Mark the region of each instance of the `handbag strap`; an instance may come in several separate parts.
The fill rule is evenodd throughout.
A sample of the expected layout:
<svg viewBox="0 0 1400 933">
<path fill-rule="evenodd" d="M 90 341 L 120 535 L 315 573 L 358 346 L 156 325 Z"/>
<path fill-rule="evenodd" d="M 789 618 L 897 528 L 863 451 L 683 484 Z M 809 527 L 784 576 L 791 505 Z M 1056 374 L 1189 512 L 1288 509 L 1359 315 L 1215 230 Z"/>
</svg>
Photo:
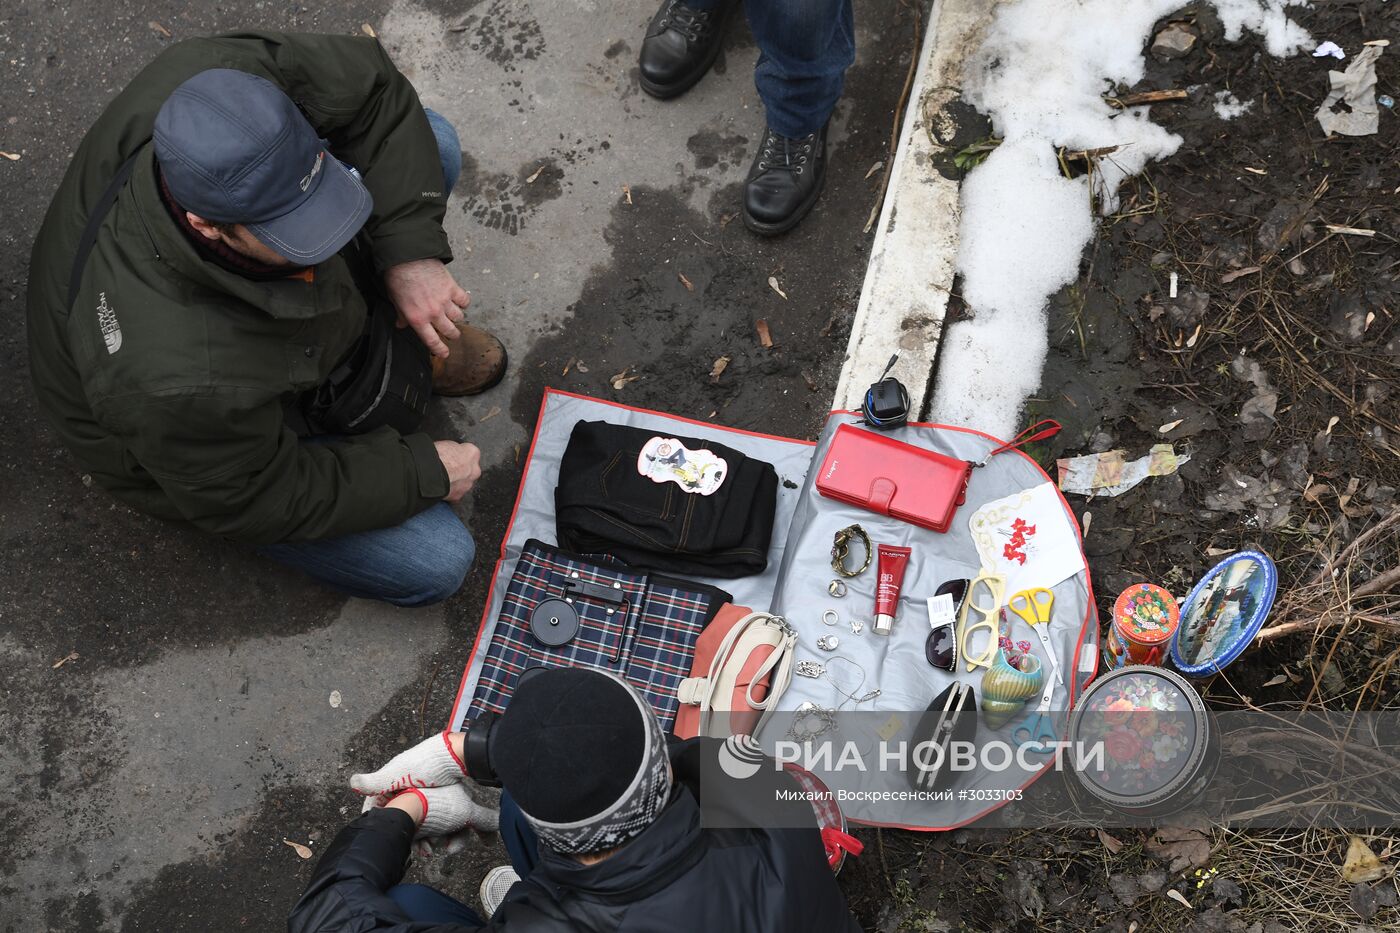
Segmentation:
<svg viewBox="0 0 1400 933">
<path fill-rule="evenodd" d="M 1009 441 L 994 449 L 979 461 L 973 464 L 974 468 L 984 467 L 990 459 L 998 454 L 1022 447 L 1033 442 L 1051 437 L 1058 433 L 1062 427 L 1059 422 L 1049 419 L 1045 419 L 1027 428 L 1018 434 Z"/>
<path fill-rule="evenodd" d="M 97 200 L 82 232 L 76 249 L 68 283 L 66 308 L 70 313 L 76 300 L 86 262 L 94 246 L 101 226 L 124 185 L 132 173 L 136 159 L 142 150 L 138 149 L 121 164 L 110 182 Z"/>
<path fill-rule="evenodd" d="M 765 612 L 752 612 L 738 621 L 726 634 L 713 657 L 705 679 L 705 691 L 699 700 L 700 715 L 699 734 L 707 734 L 715 696 L 718 691 L 720 679 L 719 674 L 730 660 L 737 642 L 750 627 L 756 625 L 771 625 L 780 629 L 781 634 L 774 650 L 755 674 L 746 691 L 745 699 L 752 708 L 764 710 L 753 732 L 758 733 L 773 711 L 778 699 L 791 682 L 796 635 L 784 619 Z M 767 696 L 762 701 L 755 701 L 752 692 L 754 685 L 771 672 L 773 676 Z"/>
</svg>

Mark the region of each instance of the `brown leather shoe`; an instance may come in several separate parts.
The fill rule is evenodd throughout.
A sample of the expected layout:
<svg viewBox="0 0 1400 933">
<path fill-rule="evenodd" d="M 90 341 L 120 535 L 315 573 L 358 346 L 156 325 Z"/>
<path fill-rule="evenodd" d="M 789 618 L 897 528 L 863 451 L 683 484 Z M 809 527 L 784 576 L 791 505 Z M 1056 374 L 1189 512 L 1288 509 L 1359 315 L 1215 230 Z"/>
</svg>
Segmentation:
<svg viewBox="0 0 1400 933">
<path fill-rule="evenodd" d="M 459 339 L 446 341 L 450 351 L 448 357 L 432 357 L 432 390 L 437 395 L 454 397 L 478 394 L 498 384 L 504 376 L 508 363 L 507 353 L 501 342 L 492 334 L 469 324 L 459 324 Z"/>
</svg>

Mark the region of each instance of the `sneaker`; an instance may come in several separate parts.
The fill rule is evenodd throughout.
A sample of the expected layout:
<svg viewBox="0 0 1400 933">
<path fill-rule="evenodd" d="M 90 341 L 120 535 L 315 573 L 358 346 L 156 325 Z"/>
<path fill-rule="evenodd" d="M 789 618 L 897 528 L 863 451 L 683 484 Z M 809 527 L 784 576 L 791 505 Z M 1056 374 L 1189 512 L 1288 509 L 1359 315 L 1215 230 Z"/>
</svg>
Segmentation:
<svg viewBox="0 0 1400 933">
<path fill-rule="evenodd" d="M 459 339 L 445 341 L 449 349 L 448 357 L 431 357 L 433 393 L 440 396 L 466 396 L 480 393 L 498 384 L 506 372 L 508 360 L 505 348 L 495 336 L 470 324 L 458 324 Z"/>
<path fill-rule="evenodd" d="M 639 80 L 644 91 L 655 98 L 666 99 L 678 96 L 696 84 L 710 69 L 721 47 L 724 25 L 736 5 L 732 0 L 723 0 L 715 9 L 701 10 L 693 8 L 678 0 L 665 0 L 647 28 L 639 57 Z"/>
<path fill-rule="evenodd" d="M 502 902 L 513 885 L 522 879 L 510 865 L 502 865 L 492 868 L 487 874 L 480 885 L 480 899 L 488 919 L 493 915 Z"/>
<path fill-rule="evenodd" d="M 826 125 L 819 130 L 802 138 L 787 138 L 767 128 L 747 178 L 744 191 L 743 217 L 746 227 L 766 237 L 784 233 L 796 226 L 815 204 L 823 183 L 826 163 Z"/>
</svg>

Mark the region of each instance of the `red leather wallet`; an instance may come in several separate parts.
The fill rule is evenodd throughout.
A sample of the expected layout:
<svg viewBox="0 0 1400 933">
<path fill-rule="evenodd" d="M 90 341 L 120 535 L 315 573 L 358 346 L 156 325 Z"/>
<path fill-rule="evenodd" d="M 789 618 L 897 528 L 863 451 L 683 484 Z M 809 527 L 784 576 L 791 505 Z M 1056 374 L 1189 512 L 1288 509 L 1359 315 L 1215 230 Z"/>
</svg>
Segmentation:
<svg viewBox="0 0 1400 933">
<path fill-rule="evenodd" d="M 815 485 L 821 495 L 943 533 L 947 532 L 957 509 L 964 501 L 973 464 L 849 425 L 845 424 L 838 427 L 821 467 Z"/>
</svg>

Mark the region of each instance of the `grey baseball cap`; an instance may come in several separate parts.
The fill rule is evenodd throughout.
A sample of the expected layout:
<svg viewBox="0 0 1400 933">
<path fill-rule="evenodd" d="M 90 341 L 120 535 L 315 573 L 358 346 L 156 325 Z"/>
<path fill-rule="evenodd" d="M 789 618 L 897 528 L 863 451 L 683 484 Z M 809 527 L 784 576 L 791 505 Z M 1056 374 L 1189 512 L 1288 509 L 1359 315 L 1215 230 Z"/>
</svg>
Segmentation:
<svg viewBox="0 0 1400 933">
<path fill-rule="evenodd" d="M 336 159 L 290 98 L 278 87 L 262 77 L 233 69 L 210 69 L 179 84 L 159 110 L 153 127 L 156 154 L 170 192 L 181 206 L 212 222 L 245 224 L 261 242 L 293 263 L 310 266 L 328 259 L 354 237 L 370 215 L 373 199 L 358 177 Z"/>
</svg>

